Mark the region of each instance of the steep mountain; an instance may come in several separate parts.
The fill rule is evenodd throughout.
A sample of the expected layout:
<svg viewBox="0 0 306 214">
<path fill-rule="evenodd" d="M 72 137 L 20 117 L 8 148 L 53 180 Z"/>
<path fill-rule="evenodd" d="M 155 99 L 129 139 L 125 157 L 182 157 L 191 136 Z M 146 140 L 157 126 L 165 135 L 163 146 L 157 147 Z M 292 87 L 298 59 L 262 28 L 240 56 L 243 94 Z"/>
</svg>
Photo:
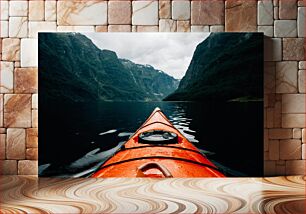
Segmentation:
<svg viewBox="0 0 306 214">
<path fill-rule="evenodd" d="M 181 81 L 177 90 L 164 99 L 168 101 L 179 100 L 190 101 L 213 100 L 245 100 L 262 98 L 263 90 L 263 35 L 259 33 L 212 33 L 209 37 L 197 46 L 190 64 L 185 75 Z"/>
<path fill-rule="evenodd" d="M 160 100 L 165 97 L 171 93 L 178 87 L 179 81 L 168 75 L 162 71 L 158 70 L 156 70 L 150 65 L 146 65 L 136 64 L 130 61 L 131 60 L 122 59 L 121 61 L 123 65 L 131 74 L 133 78 L 136 85 L 141 89 L 147 93 L 147 94 L 154 95 L 154 96 L 156 100 Z"/>
<path fill-rule="evenodd" d="M 39 84 L 40 99 L 60 99 L 72 101 L 91 101 L 95 100 L 112 101 L 155 101 L 160 100 L 175 90 L 178 85 L 178 80 L 150 66 L 139 65 L 124 59 L 119 59 L 115 52 L 108 50 L 101 50 L 95 46 L 91 40 L 82 34 L 76 33 L 42 33 L 39 37 L 39 76 L 40 86 Z"/>
</svg>

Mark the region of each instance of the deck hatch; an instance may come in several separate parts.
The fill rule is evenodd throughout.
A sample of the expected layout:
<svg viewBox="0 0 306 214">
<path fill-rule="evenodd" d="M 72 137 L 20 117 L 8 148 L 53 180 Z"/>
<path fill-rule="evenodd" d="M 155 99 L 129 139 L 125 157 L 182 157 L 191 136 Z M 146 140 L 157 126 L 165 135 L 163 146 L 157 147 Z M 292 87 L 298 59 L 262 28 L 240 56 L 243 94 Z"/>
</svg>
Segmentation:
<svg viewBox="0 0 306 214">
<path fill-rule="evenodd" d="M 144 144 L 177 144 L 178 142 L 178 135 L 172 132 L 160 130 L 152 130 L 150 131 L 143 132 L 137 137 L 139 137 L 138 142 Z"/>
</svg>

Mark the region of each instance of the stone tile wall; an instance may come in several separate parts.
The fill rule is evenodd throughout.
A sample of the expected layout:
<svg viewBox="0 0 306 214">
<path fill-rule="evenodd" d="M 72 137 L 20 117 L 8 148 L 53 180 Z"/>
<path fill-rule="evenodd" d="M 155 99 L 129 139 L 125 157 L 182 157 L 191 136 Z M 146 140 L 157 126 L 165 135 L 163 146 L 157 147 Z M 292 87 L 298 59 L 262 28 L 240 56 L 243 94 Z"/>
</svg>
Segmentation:
<svg viewBox="0 0 306 214">
<path fill-rule="evenodd" d="M 67 31 L 106 32 L 221 32 L 237 32 L 241 31 L 262 32 L 266 35 L 265 44 L 265 121 L 264 144 L 265 172 L 267 176 L 274 175 L 305 174 L 305 148 L 306 140 L 305 117 L 305 42 L 305 1 L 289 0 L 175 0 L 111 0 L 107 1 L 95 0 L 48 0 L 44 1 L 36 0 L 1 0 L 0 31 L 0 127 L 0 174 L 37 175 L 38 139 L 37 121 L 38 117 L 37 92 L 37 32 L 63 32 Z"/>
</svg>

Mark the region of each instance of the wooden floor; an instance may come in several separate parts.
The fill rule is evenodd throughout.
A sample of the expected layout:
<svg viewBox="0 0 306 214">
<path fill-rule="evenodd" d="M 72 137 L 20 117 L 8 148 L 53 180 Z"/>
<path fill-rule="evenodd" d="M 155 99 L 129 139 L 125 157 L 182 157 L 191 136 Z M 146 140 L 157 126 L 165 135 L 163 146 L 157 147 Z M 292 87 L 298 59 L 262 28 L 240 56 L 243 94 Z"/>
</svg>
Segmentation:
<svg viewBox="0 0 306 214">
<path fill-rule="evenodd" d="M 141 178 L 129 179 L 125 178 L 101 179 L 84 178 L 80 179 L 38 178 L 27 176 L 4 176 L 0 177 L 1 193 L 0 191 L 1 208 L 1 213 L 42 213 L 46 212 L 55 213 L 163 213 L 233 213 L 292 213 L 294 214 L 305 213 L 305 177 L 300 176 L 265 178 L 226 178 L 190 179 L 149 179 Z"/>
</svg>

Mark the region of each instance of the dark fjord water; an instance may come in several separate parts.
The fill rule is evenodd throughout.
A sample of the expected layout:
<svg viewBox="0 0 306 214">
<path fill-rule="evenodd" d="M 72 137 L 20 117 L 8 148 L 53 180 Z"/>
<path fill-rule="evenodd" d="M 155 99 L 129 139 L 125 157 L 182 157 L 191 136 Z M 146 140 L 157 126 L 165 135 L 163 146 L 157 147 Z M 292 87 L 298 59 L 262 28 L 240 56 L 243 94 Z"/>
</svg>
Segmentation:
<svg viewBox="0 0 306 214">
<path fill-rule="evenodd" d="M 261 176 L 263 169 L 263 102 L 257 102 L 200 103 L 191 102 L 103 102 L 99 103 L 80 103 L 76 104 L 56 103 L 40 103 L 39 120 L 39 172 L 41 176 L 71 176 L 78 177 L 88 175 L 98 168 L 100 163 L 123 144 L 129 137 L 145 120 L 156 107 L 160 107 L 173 124 L 196 146 L 204 152 L 208 158 L 223 170 L 229 176 Z"/>
</svg>

